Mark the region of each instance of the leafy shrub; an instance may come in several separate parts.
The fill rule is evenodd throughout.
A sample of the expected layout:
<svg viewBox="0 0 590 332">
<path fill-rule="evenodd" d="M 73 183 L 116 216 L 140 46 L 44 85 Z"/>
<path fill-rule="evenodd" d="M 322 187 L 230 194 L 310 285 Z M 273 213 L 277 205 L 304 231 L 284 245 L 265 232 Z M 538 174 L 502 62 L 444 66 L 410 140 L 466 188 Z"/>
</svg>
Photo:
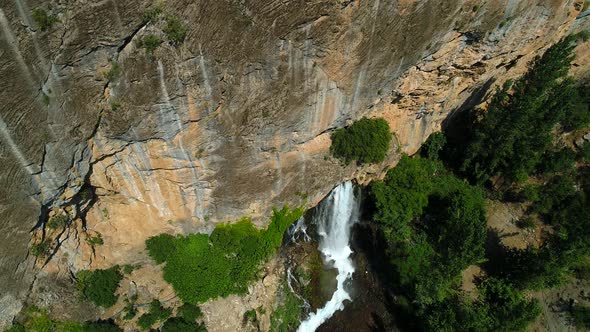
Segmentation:
<svg viewBox="0 0 590 332">
<path fill-rule="evenodd" d="M 88 244 L 92 246 L 102 245 L 104 244 L 104 240 L 102 238 L 102 234 L 100 233 L 96 233 L 96 234 L 90 237 L 87 241 Z"/>
<path fill-rule="evenodd" d="M 180 331 L 187 332 L 206 332 L 207 330 L 203 324 L 197 323 L 193 321 L 189 322 L 181 318 L 170 318 L 165 322 L 160 330 L 162 332 L 176 332 Z"/>
<path fill-rule="evenodd" d="M 49 239 L 45 239 L 31 246 L 31 254 L 36 257 L 42 258 L 47 256 L 50 254 L 51 244 L 51 240 Z"/>
<path fill-rule="evenodd" d="M 244 314 L 243 321 L 244 323 L 251 322 L 256 322 L 257 318 L 257 314 L 255 309 L 249 309 L 251 310 L 247 310 Z"/>
<path fill-rule="evenodd" d="M 122 332 L 123 330 L 116 325 L 111 320 L 105 321 L 99 321 L 79 323 L 72 321 L 61 321 L 50 318 L 45 309 L 40 309 L 35 306 L 33 306 L 26 309 L 22 323 L 17 323 L 7 330 L 7 332 L 91 332 Z"/>
<path fill-rule="evenodd" d="M 123 329 L 122 329 L 115 324 L 112 320 L 99 320 L 101 321 L 90 322 L 86 322 L 82 324 L 82 329 L 79 331 L 88 332 L 123 332 Z"/>
<path fill-rule="evenodd" d="M 576 158 L 577 160 L 585 162 L 589 162 L 590 160 L 590 143 L 587 142 L 578 150 Z"/>
<path fill-rule="evenodd" d="M 541 192 L 540 194 L 541 189 L 539 186 L 533 185 L 527 185 L 525 186 L 524 186 L 520 193 L 522 198 L 524 201 L 535 202 L 539 201 L 541 198 Z"/>
<path fill-rule="evenodd" d="M 176 316 L 179 317 L 188 322 L 193 322 L 203 317 L 203 313 L 199 307 L 192 304 L 185 303 L 178 309 L 177 314 Z"/>
<path fill-rule="evenodd" d="M 526 229 L 534 229 L 535 227 L 535 223 L 532 217 L 528 216 L 524 218 L 517 221 L 517 225 L 519 228 Z"/>
<path fill-rule="evenodd" d="M 144 24 L 151 23 L 155 22 L 159 15 L 162 13 L 163 9 L 163 2 L 157 2 L 146 10 L 143 15 L 143 22 Z"/>
<path fill-rule="evenodd" d="M 356 160 L 359 164 L 368 163 L 374 163 L 383 161 L 389 149 L 392 137 L 388 123 L 383 119 L 373 119 L 363 118 L 346 128 L 340 128 L 334 131 L 332 135 L 332 144 L 330 148 L 332 154 L 347 163 Z"/>
<path fill-rule="evenodd" d="M 142 330 L 149 330 L 156 322 L 163 321 L 169 318 L 172 313 L 171 309 L 162 307 L 161 302 L 157 300 L 153 300 L 150 304 L 148 313 L 144 314 L 138 319 L 137 324 Z"/>
<path fill-rule="evenodd" d="M 164 267 L 164 279 L 173 286 L 177 294 L 184 302 L 193 303 L 203 302 L 211 298 L 233 294 L 242 294 L 246 292 L 248 284 L 255 279 L 260 264 L 274 253 L 281 244 L 284 231 L 303 214 L 303 210 L 298 208 L 291 211 L 286 207 L 281 210 L 275 210 L 269 227 L 265 230 L 259 230 L 254 227 L 249 219 L 244 219 L 234 224 L 218 224 L 211 235 L 201 234 L 174 237 L 164 234 L 148 239 L 146 245 L 150 255 L 157 263 L 167 263 Z"/>
<path fill-rule="evenodd" d="M 481 295 L 489 313 L 492 318 L 492 325 L 489 330 L 492 331 L 504 331 L 508 332 L 517 331 L 526 331 L 528 325 L 540 315 L 541 309 L 537 300 L 526 300 L 521 292 L 516 289 L 509 284 L 501 280 L 490 278 L 485 281 L 479 288 Z"/>
<path fill-rule="evenodd" d="M 169 16 L 166 20 L 167 22 L 166 26 L 164 30 L 171 44 L 176 45 L 180 44 L 184 41 L 187 32 L 187 28 L 178 18 L 173 16 Z"/>
<path fill-rule="evenodd" d="M 539 201 L 537 201 L 533 207 L 535 211 L 545 216 L 545 220 L 550 223 L 554 222 L 552 215 L 554 211 L 559 210 L 566 204 L 567 204 L 569 199 L 575 195 L 575 181 L 569 176 L 557 176 L 553 178 L 541 188 L 540 197 Z"/>
<path fill-rule="evenodd" d="M 59 214 L 49 219 L 47 223 L 47 227 L 50 229 L 60 229 L 64 228 L 69 220 L 68 216 L 64 214 Z"/>
<path fill-rule="evenodd" d="M 153 34 L 150 34 L 139 40 L 138 47 L 143 48 L 145 49 L 148 54 L 152 54 L 162 43 L 162 40 L 157 36 Z"/>
<path fill-rule="evenodd" d="M 135 308 L 134 302 L 128 301 L 124 309 L 124 312 L 123 319 L 127 320 L 131 320 L 132 319 L 136 316 L 137 312 Z"/>
<path fill-rule="evenodd" d="M 116 61 L 113 60 L 109 63 L 111 64 L 111 68 L 109 70 L 105 75 L 105 77 L 108 81 L 112 81 L 116 79 L 121 75 L 122 71 L 121 67 L 120 66 Z"/>
<path fill-rule="evenodd" d="M 382 224 L 386 225 L 395 231 L 391 234 L 397 239 L 406 239 L 410 237 L 411 228 L 409 223 L 416 217 L 422 214 L 423 209 L 428 205 L 428 197 L 432 191 L 434 185 L 432 179 L 443 166 L 439 163 L 432 162 L 425 160 L 411 158 L 404 154 L 396 167 L 388 171 L 383 181 L 376 181 L 371 184 L 371 192 L 372 200 L 375 205 L 376 211 L 374 215 L 374 220 Z"/>
<path fill-rule="evenodd" d="M 575 164 L 575 152 L 568 148 L 564 148 L 557 151 L 547 151 L 544 156 L 539 168 L 542 173 L 555 173 L 559 172 L 570 171 L 574 168 Z"/>
<path fill-rule="evenodd" d="M 78 272 L 76 276 L 78 288 L 82 295 L 87 299 L 99 306 L 105 307 L 109 307 L 115 304 L 118 298 L 115 294 L 122 276 L 117 265 L 104 270 L 83 270 Z"/>
<path fill-rule="evenodd" d="M 54 15 L 48 15 L 46 11 L 45 10 L 40 8 L 37 8 L 32 11 L 32 17 L 35 22 L 40 30 L 42 31 L 46 31 L 52 27 L 53 25 L 59 21 L 57 17 Z"/>
</svg>

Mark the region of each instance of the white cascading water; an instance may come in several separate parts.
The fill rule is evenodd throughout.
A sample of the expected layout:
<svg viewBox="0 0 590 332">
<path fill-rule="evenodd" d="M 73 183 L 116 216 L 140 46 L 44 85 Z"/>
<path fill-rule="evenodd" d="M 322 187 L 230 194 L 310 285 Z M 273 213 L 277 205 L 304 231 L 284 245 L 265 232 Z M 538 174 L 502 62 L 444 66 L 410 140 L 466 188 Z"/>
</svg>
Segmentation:
<svg viewBox="0 0 590 332">
<path fill-rule="evenodd" d="M 313 332 L 336 312 L 344 308 L 344 301 L 351 300 L 349 293 L 345 289 L 346 284 L 350 281 L 355 270 L 350 256 L 352 252 L 349 245 L 351 227 L 358 219 L 359 202 L 354 198 L 354 187 L 349 180 L 335 188 L 329 196 L 327 203 L 320 206 L 316 219 L 320 241 L 319 248 L 323 254 L 325 263 L 330 265 L 338 270 L 337 281 L 337 288 L 332 297 L 324 306 L 316 312 L 311 314 L 298 328 L 297 332 Z"/>
</svg>

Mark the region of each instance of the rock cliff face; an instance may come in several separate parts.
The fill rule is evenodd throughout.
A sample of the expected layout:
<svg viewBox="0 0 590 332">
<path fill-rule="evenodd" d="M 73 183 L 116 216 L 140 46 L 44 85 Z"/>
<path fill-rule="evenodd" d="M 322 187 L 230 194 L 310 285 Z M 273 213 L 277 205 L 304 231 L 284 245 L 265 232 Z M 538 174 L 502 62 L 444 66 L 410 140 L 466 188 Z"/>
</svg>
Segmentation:
<svg viewBox="0 0 590 332">
<path fill-rule="evenodd" d="M 413 153 L 452 111 L 480 103 L 492 87 L 523 72 L 528 62 L 563 35 L 589 26 L 580 0 L 423 0 L 200 1 L 168 0 L 160 17 L 147 22 L 143 14 L 154 3 L 142 0 L 56 1 L 2 0 L 0 7 L 0 255 L 0 320 L 7 320 L 18 311 L 35 283 L 44 278 L 66 278 L 79 269 L 149 261 L 143 251 L 145 238 L 162 232 L 179 233 L 209 231 L 215 223 L 251 215 L 258 225 L 265 225 L 273 206 L 318 202 L 335 184 L 352 177 L 362 181 L 379 176 L 398 159 L 400 152 Z M 362 116 L 386 118 L 398 140 L 384 164 L 362 167 L 344 166 L 329 156 L 330 131 Z M 166 17 L 177 16 L 188 29 L 184 43 L 173 47 L 164 32 Z M 58 22 L 44 32 L 37 27 L 31 14 L 36 7 L 58 17 Z M 73 220 L 70 226 L 51 231 L 42 226 L 51 216 L 66 212 Z M 588 76 L 588 43 L 579 46 L 576 75 Z M 50 239 L 49 258 L 37 259 L 28 252 L 44 238 Z M 139 42 L 150 34 L 165 41 L 150 53 Z M 100 234 L 105 244 L 90 247 L 85 240 Z"/>
</svg>

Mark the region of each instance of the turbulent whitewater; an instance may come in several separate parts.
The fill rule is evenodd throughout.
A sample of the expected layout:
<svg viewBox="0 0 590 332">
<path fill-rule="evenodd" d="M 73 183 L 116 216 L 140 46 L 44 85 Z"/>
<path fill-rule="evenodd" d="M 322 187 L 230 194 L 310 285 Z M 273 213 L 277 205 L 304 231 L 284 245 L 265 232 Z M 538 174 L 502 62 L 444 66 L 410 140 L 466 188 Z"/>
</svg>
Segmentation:
<svg viewBox="0 0 590 332">
<path fill-rule="evenodd" d="M 298 329 L 299 332 L 313 332 L 337 311 L 343 309 L 345 300 L 351 301 L 350 295 L 346 290 L 346 286 L 351 279 L 354 272 L 354 267 L 350 256 L 352 252 L 349 245 L 351 227 L 358 219 L 359 203 L 354 196 L 354 187 L 350 181 L 342 184 L 335 188 L 329 196 L 326 203 L 320 205 L 318 213 L 315 218 L 320 238 L 319 248 L 323 254 L 325 264 L 338 269 L 337 282 L 337 288 L 332 297 L 324 306 L 315 313 L 311 313 L 307 320 L 303 321 Z"/>
</svg>

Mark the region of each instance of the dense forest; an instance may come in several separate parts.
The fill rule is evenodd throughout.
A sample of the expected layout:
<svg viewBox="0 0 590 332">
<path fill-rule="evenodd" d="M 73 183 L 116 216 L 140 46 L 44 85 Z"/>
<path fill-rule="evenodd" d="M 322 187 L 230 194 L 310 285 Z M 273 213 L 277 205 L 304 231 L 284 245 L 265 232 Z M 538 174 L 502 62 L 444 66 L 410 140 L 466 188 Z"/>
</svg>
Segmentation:
<svg viewBox="0 0 590 332">
<path fill-rule="evenodd" d="M 590 186 L 588 174 L 590 143 L 579 139 L 590 122 L 588 82 L 577 82 L 567 76 L 577 40 L 586 36 L 574 35 L 560 41 L 531 63 L 529 70 L 522 78 L 505 84 L 493 94 L 486 109 L 473 109 L 454 116 L 443 132 L 432 135 L 422 148 L 419 157 L 404 156 L 397 167 L 389 171 L 383 181 L 374 182 L 369 188 L 373 208 L 372 219 L 379 225 L 387 241 L 390 285 L 396 295 L 395 312 L 402 327 L 427 331 L 522 331 L 540 315 L 541 308 L 537 300 L 530 296 L 531 292 L 566 284 L 574 274 L 588 276 L 590 247 Z M 486 226 L 486 205 L 488 201 L 520 203 L 527 207 L 526 214 L 518 223 L 519 227 L 543 230 L 541 244 L 519 249 L 503 245 Z M 477 266 L 483 271 L 475 280 L 476 292 L 461 291 L 462 274 L 469 266 Z M 575 304 L 570 310 L 571 318 L 576 325 L 589 327 L 589 308 Z"/>
</svg>

